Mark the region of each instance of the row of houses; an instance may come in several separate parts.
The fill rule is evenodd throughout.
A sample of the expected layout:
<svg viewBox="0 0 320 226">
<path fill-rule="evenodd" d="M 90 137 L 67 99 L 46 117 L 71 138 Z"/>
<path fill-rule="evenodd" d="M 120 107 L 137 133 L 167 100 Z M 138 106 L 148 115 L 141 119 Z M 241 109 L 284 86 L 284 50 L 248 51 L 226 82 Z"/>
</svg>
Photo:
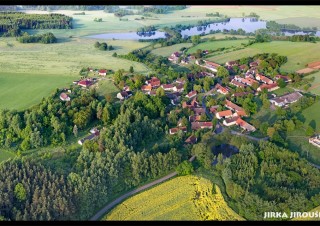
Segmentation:
<svg viewBox="0 0 320 226">
<path fill-rule="evenodd" d="M 229 109 L 227 110 L 226 110 L 218 112 L 215 110 L 211 108 L 210 109 L 211 112 L 215 112 L 215 115 L 217 119 L 223 119 L 223 125 L 228 126 L 236 125 L 240 127 L 244 130 L 246 131 L 253 132 L 256 130 L 255 127 L 243 120 L 241 117 L 246 117 L 247 115 L 244 109 L 228 100 L 226 100 L 225 107 Z"/>
</svg>

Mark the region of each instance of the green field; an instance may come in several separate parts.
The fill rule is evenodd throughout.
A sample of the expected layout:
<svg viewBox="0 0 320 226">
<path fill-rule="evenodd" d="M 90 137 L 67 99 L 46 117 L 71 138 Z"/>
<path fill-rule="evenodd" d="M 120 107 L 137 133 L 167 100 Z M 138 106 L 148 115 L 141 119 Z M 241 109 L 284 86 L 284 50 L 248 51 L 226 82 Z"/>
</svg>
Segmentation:
<svg viewBox="0 0 320 226">
<path fill-rule="evenodd" d="M 4 161 L 10 158 L 12 158 L 16 155 L 14 153 L 4 150 L 0 150 L 0 164 L 3 160 Z"/>
<path fill-rule="evenodd" d="M 229 37 L 235 37 L 239 39 L 255 38 L 252 36 L 247 36 L 237 35 L 233 35 L 220 33 L 216 33 L 214 34 L 210 34 L 202 36 L 201 35 L 201 39 L 206 40 L 207 40 L 214 37 L 217 40 L 221 39 L 225 39 Z"/>
<path fill-rule="evenodd" d="M 107 79 L 103 80 L 101 80 L 97 83 L 96 90 L 98 95 L 103 97 L 107 94 L 111 94 L 114 97 L 116 97 L 116 95 L 119 91 L 119 89 L 115 86 L 111 80 Z"/>
<path fill-rule="evenodd" d="M 316 128 L 315 126 L 316 132 L 320 133 L 320 113 L 319 115 L 320 107 L 320 101 L 318 101 L 318 102 L 314 104 L 310 107 L 306 108 L 308 109 L 303 110 L 302 114 L 305 118 L 304 126 L 308 126 L 312 120 L 313 121 L 316 123 Z M 320 153 L 320 150 L 319 151 Z"/>
<path fill-rule="evenodd" d="M 74 77 L 69 75 L 45 74 L 38 74 L 16 73 L 6 73 L 0 72 L 0 108 L 12 110 L 13 109 L 19 110 L 23 110 L 33 105 L 39 104 L 42 98 L 46 97 L 52 93 L 58 88 L 62 88 L 71 84 Z"/>
<path fill-rule="evenodd" d="M 259 53 L 277 53 L 288 57 L 288 62 L 280 68 L 284 71 L 293 72 L 299 69 L 305 68 L 306 64 L 314 61 L 318 61 L 320 58 L 319 50 L 320 52 L 320 42 L 315 43 L 301 42 L 277 41 L 273 41 L 269 43 L 257 43 L 250 46 L 244 49 L 214 56 L 209 58 L 208 59 L 223 65 L 227 61 L 241 59 L 239 58 L 252 56 Z"/>
<path fill-rule="evenodd" d="M 79 78 L 79 72 L 82 67 L 104 68 L 111 69 L 115 71 L 119 69 L 129 70 L 130 66 L 133 66 L 135 72 L 146 73 L 149 69 L 143 64 L 123 59 L 112 57 L 112 53 L 125 54 L 134 49 L 143 47 L 148 44 L 134 41 L 108 41 L 108 44 L 115 46 L 115 51 L 102 51 L 95 49 L 93 45 L 96 40 L 84 39 L 73 39 L 67 42 L 46 45 L 44 44 L 23 44 L 19 43 L 13 38 L 0 38 L 0 65 L 1 69 L 0 78 L 0 98 L 1 96 L 0 108 L 4 108 L 21 110 L 37 103 L 43 98 L 57 88 L 60 88 L 69 84 L 74 80 Z"/>
<path fill-rule="evenodd" d="M 132 197 L 115 207 L 103 220 L 243 220 L 243 218 L 236 214 L 227 204 L 224 199 L 218 186 L 215 185 L 216 194 L 213 194 L 213 184 L 205 178 L 193 176 L 185 176 L 181 177 L 178 177 L 157 186 Z"/>
<path fill-rule="evenodd" d="M 180 52 L 180 50 L 182 47 L 186 47 L 187 48 L 192 46 L 192 44 L 190 43 L 179 43 L 181 44 L 177 44 L 170 46 L 159 48 L 152 50 L 151 53 L 165 57 L 166 57 L 170 56 L 173 52 L 178 52 L 176 51 Z"/>
<path fill-rule="evenodd" d="M 215 50 L 224 47 L 224 48 L 235 47 L 241 47 L 242 45 L 242 43 L 247 44 L 248 42 L 249 41 L 245 39 L 243 40 L 230 40 L 212 41 L 210 43 L 210 41 L 202 43 L 199 44 L 189 49 L 188 49 L 187 53 L 193 53 L 197 51 L 197 49 L 208 50 Z"/>
<path fill-rule="evenodd" d="M 313 74 L 306 76 L 306 78 L 308 78 L 315 77 L 315 78 L 314 82 L 312 82 L 311 86 L 308 91 L 317 95 L 320 95 L 320 71 L 318 72 L 317 72 Z"/>
<path fill-rule="evenodd" d="M 277 94 L 275 95 L 280 96 L 285 94 L 290 93 L 294 91 L 293 89 L 287 86 L 287 87 L 277 89 L 277 90 L 272 91 L 272 93 Z"/>
</svg>

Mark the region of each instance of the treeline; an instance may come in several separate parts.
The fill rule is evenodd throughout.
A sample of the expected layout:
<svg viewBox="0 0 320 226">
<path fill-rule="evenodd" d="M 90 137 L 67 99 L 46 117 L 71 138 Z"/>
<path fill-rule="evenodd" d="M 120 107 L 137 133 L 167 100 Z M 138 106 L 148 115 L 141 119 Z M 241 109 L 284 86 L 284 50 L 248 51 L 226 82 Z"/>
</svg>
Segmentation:
<svg viewBox="0 0 320 226">
<path fill-rule="evenodd" d="M 95 42 L 94 47 L 98 49 L 104 51 L 108 51 L 106 50 L 110 51 L 115 49 L 114 48 L 112 45 L 107 46 L 109 45 L 105 42 L 99 43 L 101 42 L 96 41 L 98 42 Z"/>
<path fill-rule="evenodd" d="M 21 36 L 16 39 L 21 43 L 42 43 L 44 44 L 55 43 L 57 42 L 57 38 L 51 32 L 43 34 L 35 35 L 30 35 L 26 32 Z"/>
<path fill-rule="evenodd" d="M 272 40 L 290 41 L 295 42 L 311 42 L 315 43 L 316 41 L 320 41 L 320 37 L 318 37 L 307 35 L 294 35 L 290 36 L 272 36 Z"/>
<path fill-rule="evenodd" d="M 24 5 L 20 6 L 16 6 L 15 10 L 19 9 L 28 10 L 39 10 L 44 11 L 61 10 L 70 10 L 81 11 L 100 10 L 104 10 L 104 9 L 109 6 L 99 5 Z"/>
<path fill-rule="evenodd" d="M 266 26 L 268 30 L 273 31 L 290 31 L 288 30 L 297 31 L 303 31 L 308 32 L 317 31 L 317 27 L 315 27 L 309 28 L 311 27 L 302 28 L 296 25 L 292 24 L 280 24 L 274 21 L 267 21 Z"/>
<path fill-rule="evenodd" d="M 137 29 L 137 33 L 139 33 L 152 32 L 156 30 L 155 26 L 151 25 L 152 26 L 145 26 Z"/>
<path fill-rule="evenodd" d="M 67 16 L 62 14 L 28 14 L 20 12 L 0 12 L 0 32 L 6 32 L 12 28 L 27 29 L 72 29 L 72 17 Z"/>
</svg>

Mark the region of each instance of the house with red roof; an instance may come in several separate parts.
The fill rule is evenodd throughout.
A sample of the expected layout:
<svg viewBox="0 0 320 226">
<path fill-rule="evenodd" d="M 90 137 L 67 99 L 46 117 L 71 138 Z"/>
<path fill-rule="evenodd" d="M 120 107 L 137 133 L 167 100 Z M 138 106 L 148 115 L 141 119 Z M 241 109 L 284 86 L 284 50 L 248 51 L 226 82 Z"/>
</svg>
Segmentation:
<svg viewBox="0 0 320 226">
<path fill-rule="evenodd" d="M 195 97 L 197 94 L 197 90 L 196 92 L 195 90 L 190 92 L 185 96 L 190 99 L 191 98 Z"/>
<path fill-rule="evenodd" d="M 156 77 L 152 77 L 151 79 L 146 81 L 147 86 L 149 83 L 152 87 L 153 88 L 159 87 L 161 84 L 160 79 L 159 79 Z"/>
<path fill-rule="evenodd" d="M 229 92 L 228 88 L 224 87 L 219 84 L 218 83 L 215 87 L 217 91 L 218 92 L 224 95 L 228 94 Z"/>
<path fill-rule="evenodd" d="M 190 103 L 189 105 L 187 102 L 183 102 L 182 105 L 183 108 L 188 108 L 192 109 L 197 107 L 198 106 L 198 102 L 197 102 L 196 98 L 193 98 Z"/>
<path fill-rule="evenodd" d="M 66 101 L 66 102 L 70 101 L 70 97 L 65 93 L 64 92 L 60 94 L 60 98 L 62 101 Z"/>
<path fill-rule="evenodd" d="M 213 127 L 212 122 L 191 122 L 191 128 L 192 130 L 207 129 L 211 129 Z"/>
<path fill-rule="evenodd" d="M 272 84 L 264 84 L 259 87 L 258 87 L 257 91 L 259 91 L 259 92 L 263 90 L 264 89 L 265 89 L 269 92 L 273 91 L 280 88 L 277 84 L 278 83 L 274 83 Z"/>
<path fill-rule="evenodd" d="M 225 119 L 224 121 L 223 119 L 223 124 L 226 126 L 230 126 L 235 125 L 237 120 L 239 117 L 240 116 L 233 116 L 233 117 Z"/>
<path fill-rule="evenodd" d="M 224 110 L 226 111 L 221 111 L 216 113 L 215 115 L 217 116 L 215 117 L 219 119 L 224 118 L 229 118 L 233 116 L 233 114 L 231 110 Z"/>
<path fill-rule="evenodd" d="M 100 69 L 98 72 L 98 74 L 102 76 L 106 76 L 107 72 L 107 70 L 105 69 Z"/>
<path fill-rule="evenodd" d="M 189 136 L 185 141 L 186 144 L 193 144 L 197 143 L 197 137 L 196 137 L 193 135 Z"/>
<path fill-rule="evenodd" d="M 187 127 L 183 126 L 182 127 L 178 127 L 169 129 L 169 134 L 172 135 L 178 133 L 180 130 L 186 133 L 187 131 Z"/>
<path fill-rule="evenodd" d="M 231 84 L 237 87 L 244 88 L 247 86 L 242 83 L 237 81 L 238 80 L 232 79 L 230 83 Z"/>
<path fill-rule="evenodd" d="M 221 66 L 222 65 L 220 65 L 216 63 L 204 60 L 205 64 L 205 67 L 215 72 L 217 72 L 217 68 Z"/>
<path fill-rule="evenodd" d="M 247 77 L 249 78 L 242 79 L 242 82 L 247 85 L 252 86 L 254 83 L 259 84 L 259 82 L 254 79 Z"/>
<path fill-rule="evenodd" d="M 256 73 L 256 80 L 260 81 L 266 84 L 270 84 L 274 83 L 273 80 L 272 80 L 267 77 L 263 75 L 258 73 L 257 75 Z"/>
<path fill-rule="evenodd" d="M 82 80 L 78 82 L 78 85 L 83 87 L 86 88 L 90 87 L 93 83 L 94 82 L 90 79 L 84 79 L 86 80 Z"/>
<path fill-rule="evenodd" d="M 226 102 L 225 106 L 229 109 L 237 112 L 239 111 L 243 111 L 245 110 L 241 107 L 235 104 L 228 100 L 226 100 Z"/>
<path fill-rule="evenodd" d="M 149 85 L 143 85 L 141 88 L 142 91 L 144 91 L 148 92 L 152 90 L 152 88 L 151 84 L 147 84 Z"/>
<path fill-rule="evenodd" d="M 238 118 L 236 122 L 236 124 L 242 128 L 243 129 L 250 132 L 254 132 L 256 130 L 254 126 L 251 125 L 245 121 L 240 118 Z"/>
<path fill-rule="evenodd" d="M 173 91 L 174 89 L 174 85 L 170 84 L 162 84 L 161 87 L 166 91 Z"/>
</svg>

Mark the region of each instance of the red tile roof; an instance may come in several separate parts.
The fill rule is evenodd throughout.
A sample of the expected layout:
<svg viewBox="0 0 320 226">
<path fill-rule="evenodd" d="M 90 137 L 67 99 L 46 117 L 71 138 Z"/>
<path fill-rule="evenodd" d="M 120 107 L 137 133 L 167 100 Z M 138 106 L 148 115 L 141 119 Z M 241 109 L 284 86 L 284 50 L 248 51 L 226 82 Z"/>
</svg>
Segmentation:
<svg viewBox="0 0 320 226">
<path fill-rule="evenodd" d="M 193 144 L 197 142 L 197 137 L 196 137 L 193 135 L 189 136 L 185 141 L 185 143 L 189 144 Z"/>
<path fill-rule="evenodd" d="M 226 111 L 222 111 L 215 113 L 217 114 L 221 117 L 230 116 L 233 114 L 231 110 L 224 110 Z"/>
<path fill-rule="evenodd" d="M 226 102 L 225 106 L 232 109 L 236 111 L 244 111 L 244 109 L 228 100 L 226 100 Z"/>
<path fill-rule="evenodd" d="M 189 92 L 186 96 L 189 98 L 191 98 L 196 95 L 197 95 L 197 91 L 193 91 Z"/>
</svg>

